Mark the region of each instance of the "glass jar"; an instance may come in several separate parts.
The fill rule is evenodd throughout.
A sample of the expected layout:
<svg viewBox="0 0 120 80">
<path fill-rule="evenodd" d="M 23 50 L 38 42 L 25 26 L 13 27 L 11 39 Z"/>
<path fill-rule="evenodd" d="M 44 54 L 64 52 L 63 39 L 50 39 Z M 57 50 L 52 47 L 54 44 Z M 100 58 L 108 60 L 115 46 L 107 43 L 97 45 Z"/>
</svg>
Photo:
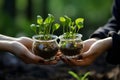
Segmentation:
<svg viewBox="0 0 120 80">
<path fill-rule="evenodd" d="M 33 40 L 32 50 L 34 54 L 39 56 L 43 58 L 43 60 L 44 58 L 46 62 L 47 61 L 54 60 L 55 59 L 55 55 L 57 54 L 59 47 L 57 41 L 58 37 L 55 35 L 50 35 L 50 39 L 48 40 L 44 40 L 44 35 L 36 35 L 32 37 L 34 41 Z"/>
<path fill-rule="evenodd" d="M 60 41 L 59 46 L 60 46 L 60 50 L 65 57 L 70 58 L 74 58 L 78 56 L 81 52 L 83 47 L 82 39 L 80 38 L 82 38 L 82 34 L 77 34 L 73 37 L 75 38 L 65 38 L 65 34 L 59 36 Z"/>
</svg>

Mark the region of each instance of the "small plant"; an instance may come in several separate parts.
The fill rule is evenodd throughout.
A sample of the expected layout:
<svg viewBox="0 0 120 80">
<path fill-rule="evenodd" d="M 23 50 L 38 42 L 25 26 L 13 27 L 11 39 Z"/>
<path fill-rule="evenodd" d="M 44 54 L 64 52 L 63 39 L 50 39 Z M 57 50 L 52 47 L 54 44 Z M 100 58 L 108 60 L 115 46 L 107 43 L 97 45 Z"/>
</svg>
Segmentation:
<svg viewBox="0 0 120 80">
<path fill-rule="evenodd" d="M 76 35 L 81 28 L 83 28 L 83 23 L 84 19 L 82 18 L 78 18 L 74 21 L 71 21 L 73 20 L 69 17 L 65 15 L 66 16 L 60 17 L 59 21 L 60 20 L 62 27 L 63 25 L 63 30 L 64 38 L 68 39 L 71 38 L 73 39 L 76 38 Z"/>
<path fill-rule="evenodd" d="M 63 54 L 68 58 L 75 58 L 76 57 L 81 53 L 83 46 L 81 37 L 83 37 L 81 36 L 83 35 L 78 33 L 81 28 L 83 28 L 83 23 L 84 19 L 82 18 L 78 18 L 74 21 L 73 22 L 71 18 L 67 16 L 62 16 L 64 17 L 60 17 L 59 19 L 63 28 L 63 34 L 59 36 L 60 40 L 60 49 Z"/>
<path fill-rule="evenodd" d="M 52 14 L 48 14 L 48 17 L 44 20 L 39 14 L 37 17 L 37 24 L 31 24 L 31 28 L 33 29 L 36 34 L 36 35 L 33 36 L 33 43 L 32 47 L 33 53 L 43 58 L 44 58 L 44 60 L 48 61 L 53 60 L 55 59 L 55 55 L 57 54 L 59 47 L 57 41 L 58 37 L 55 35 L 53 35 L 54 31 L 55 31 L 61 26 L 57 23 L 55 23 L 55 19 L 53 15 Z"/>
<path fill-rule="evenodd" d="M 51 33 L 53 36 L 54 31 L 55 31 L 61 26 L 57 23 L 55 23 L 55 19 L 53 15 L 52 14 L 48 14 L 48 17 L 44 20 L 39 14 L 37 17 L 37 24 L 31 24 L 31 27 L 37 35 L 43 35 L 43 40 L 47 40 L 51 39 L 51 35 L 50 37 Z"/>
<path fill-rule="evenodd" d="M 69 71 L 67 72 L 77 80 L 88 80 L 88 78 L 87 78 L 90 73 L 91 72 L 87 72 L 84 74 L 80 74 L 80 75 L 72 71 Z"/>
</svg>

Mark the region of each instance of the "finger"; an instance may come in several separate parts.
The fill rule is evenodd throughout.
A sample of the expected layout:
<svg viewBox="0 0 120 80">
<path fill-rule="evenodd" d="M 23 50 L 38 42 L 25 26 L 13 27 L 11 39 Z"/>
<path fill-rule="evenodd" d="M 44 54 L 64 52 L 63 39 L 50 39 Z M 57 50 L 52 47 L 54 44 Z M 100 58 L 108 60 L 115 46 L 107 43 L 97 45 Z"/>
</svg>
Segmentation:
<svg viewBox="0 0 120 80">
<path fill-rule="evenodd" d="M 32 53 L 30 53 L 32 54 L 28 56 L 31 60 L 32 63 L 37 63 L 35 64 L 40 63 L 44 63 L 44 59 L 39 56 L 35 55 Z"/>
<path fill-rule="evenodd" d="M 62 56 L 62 53 L 58 50 L 57 54 L 55 55 L 58 56 Z"/>
<path fill-rule="evenodd" d="M 37 63 L 41 60 L 44 60 L 40 57 L 35 55 L 28 50 L 25 46 L 18 42 L 15 41 L 11 43 L 11 52 L 15 54 L 14 55 L 18 56 L 20 58 L 24 61 L 28 63 Z"/>
<path fill-rule="evenodd" d="M 70 62 L 71 64 L 68 65 L 77 66 L 87 66 L 91 64 L 88 60 L 80 59 L 82 60 L 71 59 Z"/>
<path fill-rule="evenodd" d="M 79 65 L 79 61 L 81 60 L 81 57 L 77 57 L 77 58 L 71 58 L 66 60 L 68 60 L 68 64 L 72 66 L 78 66 Z M 79 59 L 78 59 L 79 58 Z"/>
<path fill-rule="evenodd" d="M 81 60 L 79 59 L 83 59 L 83 56 L 81 54 L 77 56 L 76 59 Z"/>
<path fill-rule="evenodd" d="M 60 60 L 60 56 L 55 56 L 55 60 L 58 61 Z"/>
<path fill-rule="evenodd" d="M 44 63 L 44 59 L 40 57 L 35 55 L 28 51 L 28 53 L 26 50 L 25 54 L 21 53 L 22 55 L 17 56 L 19 57 L 26 63 L 32 63 L 36 64 L 40 63 Z"/>
<path fill-rule="evenodd" d="M 44 60 L 44 62 L 40 62 L 39 64 L 46 65 L 52 65 L 57 64 L 58 61 L 54 59 L 55 60 Z"/>
<path fill-rule="evenodd" d="M 86 60 L 78 60 L 78 64 L 76 65 L 81 66 L 88 66 L 92 64 L 93 63 L 89 60 L 90 61 Z"/>
<path fill-rule="evenodd" d="M 64 62 L 67 63 L 69 63 L 69 59 L 67 58 L 63 55 L 59 58 Z"/>
<path fill-rule="evenodd" d="M 22 37 L 17 41 L 19 42 L 26 46 L 28 48 L 32 48 L 32 46 L 33 40 L 30 38 L 26 37 Z"/>
<path fill-rule="evenodd" d="M 62 56 L 62 54 L 59 50 L 55 56 L 55 60 L 59 61 L 61 56 Z"/>
<path fill-rule="evenodd" d="M 48 65 L 55 64 L 60 60 L 60 58 L 61 52 L 59 52 L 55 55 L 55 59 L 53 60 L 48 61 L 44 60 L 44 63 L 41 63 L 46 65 L 50 64 Z"/>
<path fill-rule="evenodd" d="M 90 50 L 88 50 L 88 51 L 81 54 L 80 55 L 79 57 L 84 58 L 94 55 L 95 53 Z"/>
<path fill-rule="evenodd" d="M 64 56 L 64 57 L 61 58 L 62 61 L 67 64 L 71 66 L 75 65 L 70 61 L 73 59 L 68 58 Z"/>
<path fill-rule="evenodd" d="M 53 65 L 57 63 L 59 61 L 55 60 L 51 60 L 53 61 L 46 61 L 42 64 L 47 65 Z"/>
<path fill-rule="evenodd" d="M 73 59 L 69 59 L 69 65 L 74 66 L 78 66 L 78 64 L 77 60 Z"/>
</svg>

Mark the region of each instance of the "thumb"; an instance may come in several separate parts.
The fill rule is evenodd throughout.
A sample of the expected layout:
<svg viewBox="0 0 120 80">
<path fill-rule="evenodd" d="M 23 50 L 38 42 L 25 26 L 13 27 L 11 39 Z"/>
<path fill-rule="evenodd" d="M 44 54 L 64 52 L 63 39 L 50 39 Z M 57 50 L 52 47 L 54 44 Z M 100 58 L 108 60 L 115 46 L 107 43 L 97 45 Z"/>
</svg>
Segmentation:
<svg viewBox="0 0 120 80">
<path fill-rule="evenodd" d="M 83 58 L 93 55 L 93 53 L 89 50 L 81 54 L 82 58 Z"/>
</svg>

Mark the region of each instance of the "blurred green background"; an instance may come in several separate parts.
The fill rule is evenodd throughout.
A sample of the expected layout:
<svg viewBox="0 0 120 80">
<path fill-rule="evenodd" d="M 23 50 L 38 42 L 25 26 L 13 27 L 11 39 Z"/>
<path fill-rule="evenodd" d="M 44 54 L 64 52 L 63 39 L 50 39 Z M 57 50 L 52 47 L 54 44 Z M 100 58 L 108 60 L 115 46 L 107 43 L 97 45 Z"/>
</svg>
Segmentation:
<svg viewBox="0 0 120 80">
<path fill-rule="evenodd" d="M 73 19 L 78 18 L 76 17 L 81 17 L 85 18 L 84 27 L 84 28 L 80 30 L 80 34 L 81 32 L 83 35 L 83 39 L 84 39 L 88 38 L 91 33 L 100 26 L 103 26 L 111 16 L 112 4 L 113 0 L 0 0 L 0 34 L 4 34 L 5 35 L 18 37 L 19 36 L 24 36 L 33 37 L 31 36 L 35 34 L 34 33 L 30 28 L 30 24 L 35 23 L 36 23 L 36 17 L 38 14 L 42 16 L 43 16 L 43 18 L 47 17 L 48 13 L 50 13 L 54 15 L 57 21 L 60 16 L 67 15 Z M 59 31 L 56 33 L 60 34 Z"/>
</svg>

